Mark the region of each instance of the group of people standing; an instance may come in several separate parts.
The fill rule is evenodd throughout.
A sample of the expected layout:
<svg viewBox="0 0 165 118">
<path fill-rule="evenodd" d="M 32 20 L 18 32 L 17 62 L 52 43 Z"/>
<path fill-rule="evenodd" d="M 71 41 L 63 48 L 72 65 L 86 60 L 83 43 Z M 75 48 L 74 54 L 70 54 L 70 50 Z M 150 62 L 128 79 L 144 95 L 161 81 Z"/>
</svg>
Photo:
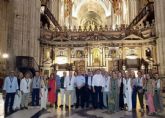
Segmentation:
<svg viewBox="0 0 165 118">
<path fill-rule="evenodd" d="M 99 102 L 99 107 L 102 108 L 107 108 L 112 112 L 117 112 L 120 110 L 136 111 L 137 95 L 139 100 L 141 109 L 140 108 L 140 112 L 144 112 L 145 106 L 144 107 L 144 102 L 145 100 L 147 110 L 149 115 L 162 111 L 163 109 L 162 101 L 160 93 L 161 93 L 161 81 L 159 77 L 158 73 L 151 73 L 153 72 L 143 74 L 141 70 L 137 72 L 137 77 L 135 76 L 135 72 L 131 70 L 123 71 L 122 72 L 118 71 L 113 71 L 109 73 L 105 72 L 107 71 L 102 71 L 102 72 L 98 70 L 96 74 L 93 75 L 92 87 L 93 87 L 94 98 L 95 104 L 98 100 Z M 95 98 L 99 95 L 99 99 Z"/>
<path fill-rule="evenodd" d="M 47 101 L 47 93 L 48 89 L 47 84 L 47 78 L 41 77 L 39 72 L 37 71 L 36 70 L 34 78 L 31 72 L 26 72 L 24 75 L 22 72 L 18 72 L 17 76 L 14 71 L 11 71 L 8 76 L 4 79 L 3 90 L 4 97 L 5 101 L 5 114 L 10 114 L 17 110 L 22 109 L 27 109 L 31 101 L 31 105 L 34 106 L 41 106 L 42 109 L 46 109 Z M 29 99 L 32 98 L 32 100 Z M 41 98 L 41 102 L 40 100 Z"/>
<path fill-rule="evenodd" d="M 5 78 L 3 87 L 5 98 L 5 114 L 10 113 L 18 109 L 28 109 L 30 95 L 32 95 L 32 106 L 39 106 L 40 104 L 41 109 L 47 109 L 47 105 L 57 108 L 59 105 L 60 107 L 73 108 L 75 105 L 75 108 L 81 107 L 82 108 L 91 106 L 95 109 L 99 108 L 102 109 L 107 109 L 111 112 L 117 112 L 121 110 L 125 110 L 132 111 L 136 110 L 137 96 L 139 100 L 141 109 L 139 110 L 143 113 L 145 108 L 144 105 L 144 100 L 146 101 L 147 109 L 151 115 L 152 114 L 164 110 L 161 101 L 161 81 L 157 73 L 147 73 L 145 74 L 140 71 L 137 72 L 137 77 L 135 76 L 135 72 L 131 70 L 119 72 L 119 71 L 105 72 L 107 71 L 98 69 L 94 71 L 90 71 L 86 73 L 69 71 L 67 76 L 67 72 L 63 72 L 63 76 L 61 77 L 57 76 L 57 70 L 50 74 L 50 76 L 46 75 L 41 76 L 41 74 L 36 70 L 34 78 L 30 72 L 24 73 L 19 72 L 17 78 L 12 70 L 9 75 Z M 59 97 L 60 94 L 60 99 L 58 99 Z"/>
<path fill-rule="evenodd" d="M 158 73 L 153 73 L 151 72 L 147 73 L 143 73 L 143 71 L 137 71 L 137 77 L 135 73 L 133 70 L 121 71 L 123 72 L 117 71 L 107 72 L 103 70 L 99 70 L 92 71 L 94 72 L 90 71 L 88 73 L 74 72 L 70 71 L 68 77 L 64 71 L 64 75 L 61 80 L 62 85 L 60 90 L 61 92 L 61 100 L 64 101 L 65 97 L 63 97 L 65 93 L 66 99 L 66 103 L 62 102 L 61 103 L 62 107 L 64 105 L 68 106 L 69 105 L 73 108 L 74 104 L 77 109 L 80 105 L 82 108 L 91 106 L 94 108 L 107 109 L 111 112 L 117 112 L 121 110 L 134 111 L 136 111 L 137 107 L 137 98 L 139 99 L 140 107 L 140 112 L 144 112 L 145 108 L 149 115 L 151 115 L 158 112 L 163 111 L 163 108 L 161 96 L 161 80 L 159 77 Z M 71 103 L 69 104 L 68 100 L 69 100 L 69 96 L 71 96 Z M 76 95 L 76 99 L 75 101 L 75 97 Z"/>
</svg>

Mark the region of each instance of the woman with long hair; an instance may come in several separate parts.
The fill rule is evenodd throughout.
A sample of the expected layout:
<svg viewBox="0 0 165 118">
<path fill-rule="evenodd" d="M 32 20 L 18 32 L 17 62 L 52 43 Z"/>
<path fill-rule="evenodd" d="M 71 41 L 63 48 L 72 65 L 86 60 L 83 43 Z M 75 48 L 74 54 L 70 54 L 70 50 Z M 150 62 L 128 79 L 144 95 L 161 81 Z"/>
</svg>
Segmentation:
<svg viewBox="0 0 165 118">
<path fill-rule="evenodd" d="M 107 108 L 111 111 L 109 112 L 118 112 L 119 110 L 119 96 L 118 98 L 119 94 L 119 87 L 118 82 L 117 75 L 115 71 L 112 72 L 112 77 L 110 83 L 110 92 L 109 105 L 108 104 L 109 108 Z"/>
<path fill-rule="evenodd" d="M 154 103 L 153 99 L 154 93 L 154 82 L 152 78 L 149 74 L 146 74 L 146 89 L 147 103 L 149 110 L 149 115 L 152 115 L 155 111 Z"/>
<path fill-rule="evenodd" d="M 53 107 L 54 103 L 55 105 L 56 99 L 56 82 L 54 78 L 54 73 L 51 73 L 48 83 L 48 102 L 50 103 L 50 107 Z"/>
</svg>

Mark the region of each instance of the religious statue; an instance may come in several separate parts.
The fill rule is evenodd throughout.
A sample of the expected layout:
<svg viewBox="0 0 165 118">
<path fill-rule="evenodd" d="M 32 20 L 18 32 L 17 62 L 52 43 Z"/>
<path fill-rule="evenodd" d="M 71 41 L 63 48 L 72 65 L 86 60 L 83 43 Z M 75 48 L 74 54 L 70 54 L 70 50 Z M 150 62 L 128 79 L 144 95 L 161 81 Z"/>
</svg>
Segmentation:
<svg viewBox="0 0 165 118">
<path fill-rule="evenodd" d="M 82 56 L 82 54 L 80 50 L 76 50 L 76 58 L 81 58 Z"/>
<path fill-rule="evenodd" d="M 93 49 L 92 53 L 92 57 L 93 61 L 92 62 L 93 66 L 100 66 L 101 62 L 100 63 L 101 58 L 100 60 L 101 57 L 101 54 L 99 49 L 98 48 L 94 48 L 96 49 Z"/>
<path fill-rule="evenodd" d="M 75 57 L 75 53 L 74 48 L 71 48 L 71 56 L 72 58 Z"/>
<path fill-rule="evenodd" d="M 105 25 L 104 30 L 107 31 L 108 31 L 108 27 L 109 26 Z"/>
<path fill-rule="evenodd" d="M 109 31 L 110 31 L 114 30 L 112 29 L 112 25 L 109 26 Z"/>
<path fill-rule="evenodd" d="M 98 31 L 97 25 L 94 26 L 94 31 Z"/>
<path fill-rule="evenodd" d="M 85 24 L 83 31 L 87 31 L 87 28 Z"/>
<path fill-rule="evenodd" d="M 76 26 L 74 26 L 73 31 L 76 32 L 77 31 Z"/>
<path fill-rule="evenodd" d="M 68 30 L 70 33 L 71 29 L 71 26 L 69 26 Z"/>
<path fill-rule="evenodd" d="M 82 29 L 80 25 L 78 31 L 81 32 L 82 32 Z"/>
<path fill-rule="evenodd" d="M 115 31 L 119 31 L 119 27 L 116 23 L 115 27 Z"/>
<path fill-rule="evenodd" d="M 103 31 L 103 28 L 101 24 L 99 30 L 99 31 Z"/>
<path fill-rule="evenodd" d="M 64 9 L 65 7 L 64 12 L 64 14 L 65 18 L 71 15 L 72 11 L 73 4 L 72 0 L 64 0 L 64 5 L 65 3 Z"/>
<path fill-rule="evenodd" d="M 67 31 L 67 26 L 64 26 L 63 31 Z"/>
<path fill-rule="evenodd" d="M 92 26 L 90 25 L 88 30 L 91 31 L 92 31 Z"/>
<path fill-rule="evenodd" d="M 118 15 L 121 13 L 121 0 L 112 0 L 113 2 L 112 1 L 113 5 L 114 13 Z"/>
</svg>

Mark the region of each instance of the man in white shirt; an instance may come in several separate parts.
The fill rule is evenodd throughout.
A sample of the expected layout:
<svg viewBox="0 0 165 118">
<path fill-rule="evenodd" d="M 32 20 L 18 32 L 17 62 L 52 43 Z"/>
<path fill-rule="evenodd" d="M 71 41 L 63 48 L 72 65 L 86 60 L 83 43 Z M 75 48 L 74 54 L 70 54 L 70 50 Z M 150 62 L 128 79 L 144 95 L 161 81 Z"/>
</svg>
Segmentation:
<svg viewBox="0 0 165 118">
<path fill-rule="evenodd" d="M 78 71 L 78 75 L 75 80 L 76 90 L 76 96 L 77 100 L 76 107 L 77 109 L 79 107 L 80 101 L 81 99 L 81 107 L 84 108 L 85 98 L 84 94 L 85 96 L 85 78 L 80 71 L 79 73 Z"/>
<path fill-rule="evenodd" d="M 22 94 L 21 108 L 24 109 L 28 109 L 29 98 L 31 87 L 31 82 L 30 73 L 26 73 L 25 76 L 26 77 L 22 79 L 20 85 L 20 90 Z"/>
<path fill-rule="evenodd" d="M 9 75 L 9 76 L 6 77 L 4 83 L 3 87 L 5 98 L 5 114 L 12 113 L 13 111 L 12 107 L 13 107 L 14 100 L 15 94 L 19 88 L 18 89 L 18 84 L 17 79 L 14 75 L 14 71 L 11 71 Z"/>
<path fill-rule="evenodd" d="M 69 76 L 66 76 L 64 80 L 64 85 L 65 91 L 66 95 L 65 93 L 66 97 L 66 108 L 71 107 L 69 106 L 73 107 L 74 97 L 73 99 L 74 95 L 74 87 L 75 77 L 73 76 L 73 72 L 71 71 L 69 71 Z M 70 101 L 69 96 L 71 96 L 71 100 Z M 71 104 L 72 105 L 69 104 L 70 102 Z"/>
<path fill-rule="evenodd" d="M 95 108 L 99 107 L 101 110 L 103 106 L 103 90 L 105 86 L 104 78 L 103 77 L 100 70 L 97 70 L 95 76 L 94 74 L 92 82 L 93 92 L 96 94 L 94 96 Z M 99 100 L 98 98 L 99 96 Z"/>
</svg>

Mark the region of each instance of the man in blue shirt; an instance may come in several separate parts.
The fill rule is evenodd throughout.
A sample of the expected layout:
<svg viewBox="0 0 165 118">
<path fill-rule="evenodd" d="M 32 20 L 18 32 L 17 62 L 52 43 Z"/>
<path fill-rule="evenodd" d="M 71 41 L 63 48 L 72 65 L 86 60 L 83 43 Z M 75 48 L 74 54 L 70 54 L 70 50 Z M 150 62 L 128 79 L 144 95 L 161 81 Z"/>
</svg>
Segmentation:
<svg viewBox="0 0 165 118">
<path fill-rule="evenodd" d="M 79 107 L 80 101 L 81 99 L 81 107 L 84 108 L 85 98 L 85 78 L 82 74 L 82 72 L 78 72 L 78 75 L 75 79 L 76 92 L 76 96 L 77 100 L 76 107 L 77 109 Z"/>
<path fill-rule="evenodd" d="M 56 98 L 55 107 L 57 108 L 58 107 L 57 102 L 58 104 L 58 93 L 60 92 L 61 84 L 60 77 L 61 76 L 57 75 L 57 70 L 54 71 L 55 76 L 56 86 Z"/>
<path fill-rule="evenodd" d="M 32 106 L 39 106 L 40 90 L 41 86 L 41 77 L 39 71 L 36 71 L 35 74 L 35 76 L 32 81 Z"/>
<path fill-rule="evenodd" d="M 9 75 L 10 76 L 8 76 L 5 78 L 3 87 L 5 98 L 5 114 L 12 113 L 13 111 L 12 106 L 13 108 L 14 98 L 16 93 L 19 88 L 18 89 L 18 84 L 17 79 L 14 75 L 14 71 L 11 71 Z"/>
</svg>

